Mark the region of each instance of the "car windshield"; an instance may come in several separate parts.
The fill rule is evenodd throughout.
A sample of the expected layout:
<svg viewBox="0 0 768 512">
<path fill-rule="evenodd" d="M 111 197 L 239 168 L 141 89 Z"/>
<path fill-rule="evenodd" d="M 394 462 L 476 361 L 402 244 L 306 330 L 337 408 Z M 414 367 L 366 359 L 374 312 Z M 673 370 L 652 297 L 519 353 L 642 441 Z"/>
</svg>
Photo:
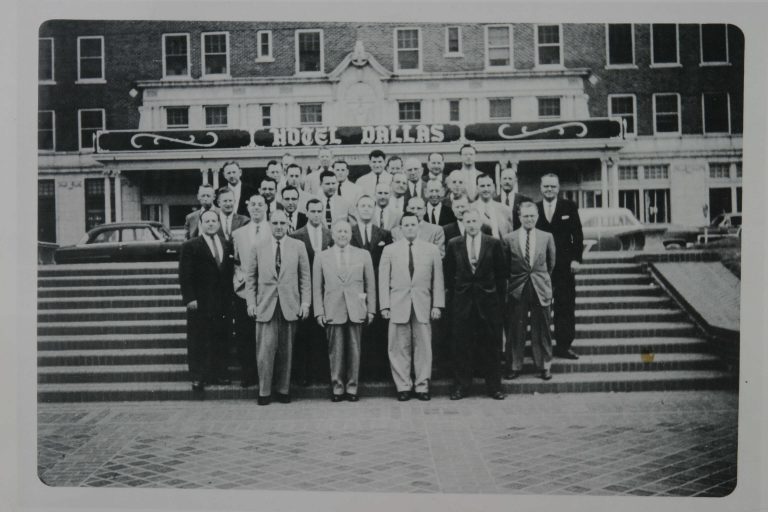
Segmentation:
<svg viewBox="0 0 768 512">
<path fill-rule="evenodd" d="M 93 236 L 88 243 L 114 243 L 118 242 L 118 236 L 119 232 L 114 229 L 106 229 L 108 230 L 103 230 L 93 235 Z"/>
<path fill-rule="evenodd" d="M 160 239 L 166 241 L 170 241 L 173 237 L 170 231 L 164 226 L 154 226 L 155 235 Z"/>
<path fill-rule="evenodd" d="M 122 242 L 148 242 L 157 240 L 156 236 L 149 227 L 131 227 L 122 229 Z"/>
</svg>

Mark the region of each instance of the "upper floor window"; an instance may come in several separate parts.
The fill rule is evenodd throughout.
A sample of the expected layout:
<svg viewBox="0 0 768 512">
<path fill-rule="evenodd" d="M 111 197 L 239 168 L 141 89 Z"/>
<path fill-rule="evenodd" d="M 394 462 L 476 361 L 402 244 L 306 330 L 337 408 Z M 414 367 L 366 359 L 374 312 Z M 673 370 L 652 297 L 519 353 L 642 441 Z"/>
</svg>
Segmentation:
<svg viewBox="0 0 768 512">
<path fill-rule="evenodd" d="M 625 128 L 625 134 L 632 135 L 636 133 L 635 123 L 636 113 L 636 100 L 635 95 L 629 94 L 609 94 L 608 99 L 608 111 L 609 117 L 618 117 L 623 120 Z"/>
<path fill-rule="evenodd" d="M 678 24 L 651 24 L 651 40 L 652 62 L 652 66 L 674 66 L 679 65 L 679 49 L 678 28 Z"/>
<path fill-rule="evenodd" d="M 296 30 L 296 68 L 298 73 L 322 73 L 324 56 L 323 51 L 323 34 L 321 30 Z"/>
<path fill-rule="evenodd" d="M 454 26 L 452 27 L 446 27 L 445 32 L 446 42 L 445 51 L 445 55 L 449 57 L 462 56 L 462 46 L 461 27 Z"/>
<path fill-rule="evenodd" d="M 322 103 L 309 103 L 305 104 L 300 104 L 300 124 L 320 124 L 323 122 L 322 111 Z"/>
<path fill-rule="evenodd" d="M 728 93 L 703 93 L 702 98 L 703 129 L 704 133 L 730 133 L 730 105 Z"/>
<path fill-rule="evenodd" d="M 742 178 L 742 162 L 737 162 L 735 163 L 736 171 L 736 177 L 738 178 Z"/>
<path fill-rule="evenodd" d="M 202 33 L 202 73 L 203 77 L 217 76 L 229 76 L 229 51 L 228 44 L 229 34 L 225 32 Z"/>
<path fill-rule="evenodd" d="M 165 34 L 163 37 L 163 73 L 164 77 L 190 77 L 190 71 L 189 34 Z"/>
<path fill-rule="evenodd" d="M 618 168 L 619 180 L 638 180 L 638 166 L 634 165 L 620 165 Z"/>
<path fill-rule="evenodd" d="M 421 56 L 421 36 L 420 29 L 416 28 L 402 28 L 400 29 L 395 29 L 395 69 L 398 71 L 416 71 L 420 70 L 422 65 Z"/>
<path fill-rule="evenodd" d="M 669 164 L 654 164 L 644 166 L 644 179 L 648 180 L 663 179 L 669 179 Z"/>
<path fill-rule="evenodd" d="M 561 25 L 536 25 L 536 62 L 538 66 L 543 66 L 562 65 L 562 29 Z"/>
<path fill-rule="evenodd" d="M 421 101 L 402 101 L 398 103 L 398 118 L 400 122 L 417 122 L 421 121 Z"/>
<path fill-rule="evenodd" d="M 449 100 L 449 121 L 460 121 L 460 100 Z"/>
<path fill-rule="evenodd" d="M 654 132 L 657 134 L 680 134 L 681 130 L 680 123 L 680 95 L 676 93 L 658 93 L 653 95 L 654 125 Z"/>
<path fill-rule="evenodd" d="M 261 105 L 261 119 L 263 127 L 272 127 L 272 105 Z"/>
<path fill-rule="evenodd" d="M 228 124 L 228 107 L 225 105 L 220 105 L 216 106 L 204 106 L 205 114 L 205 121 L 206 127 L 226 127 Z"/>
<path fill-rule="evenodd" d="M 189 128 L 189 107 L 185 106 L 179 107 L 166 107 L 166 128 Z"/>
<path fill-rule="evenodd" d="M 83 36 L 77 38 L 78 44 L 77 48 L 78 60 L 78 82 L 103 82 L 105 77 L 104 68 L 104 36 Z"/>
<path fill-rule="evenodd" d="M 262 61 L 269 62 L 273 61 L 272 46 L 272 31 L 258 31 L 256 35 L 257 43 L 257 61 Z"/>
<path fill-rule="evenodd" d="M 55 111 L 38 111 L 38 150 L 44 150 L 51 151 L 55 150 Z"/>
<path fill-rule="evenodd" d="M 607 48 L 606 50 L 608 66 L 632 66 L 635 64 L 634 57 L 634 33 L 632 24 L 609 24 L 605 26 L 607 34 L 606 39 Z"/>
<path fill-rule="evenodd" d="M 730 178 L 730 163 L 726 162 L 709 162 L 709 174 L 710 178 L 719 179 L 726 178 Z"/>
<path fill-rule="evenodd" d="M 53 38 L 39 38 L 39 52 L 38 75 L 39 82 L 54 82 L 54 42 Z"/>
<path fill-rule="evenodd" d="M 509 24 L 501 26 L 486 26 L 486 67 L 491 68 L 513 68 L 513 63 L 512 40 L 513 39 L 512 28 Z"/>
<path fill-rule="evenodd" d="M 510 119 L 512 116 L 512 98 L 497 98 L 489 100 L 489 117 L 492 119 Z"/>
<path fill-rule="evenodd" d="M 541 118 L 557 118 L 561 116 L 561 97 L 541 97 L 537 98 L 538 102 L 538 116 Z"/>
<path fill-rule="evenodd" d="M 97 131 L 105 129 L 105 109 L 83 109 L 78 111 L 79 150 L 93 150 L 95 146 L 95 136 Z"/>
<path fill-rule="evenodd" d="M 702 24 L 700 27 L 701 51 L 701 65 L 729 64 L 728 37 L 728 29 L 726 24 Z"/>
</svg>

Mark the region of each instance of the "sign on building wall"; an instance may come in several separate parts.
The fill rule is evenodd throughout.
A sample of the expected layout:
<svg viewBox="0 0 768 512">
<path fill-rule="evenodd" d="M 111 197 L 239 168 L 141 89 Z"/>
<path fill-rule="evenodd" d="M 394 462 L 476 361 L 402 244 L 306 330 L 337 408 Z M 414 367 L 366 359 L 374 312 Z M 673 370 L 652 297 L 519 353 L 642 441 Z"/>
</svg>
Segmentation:
<svg viewBox="0 0 768 512">
<path fill-rule="evenodd" d="M 258 130 L 254 133 L 254 142 L 257 146 L 274 147 L 318 146 L 333 145 L 376 145 L 395 144 L 452 142 L 460 139 L 460 129 L 459 125 L 441 124 L 402 124 L 398 125 L 383 125 L 332 127 L 323 126 L 294 128 L 273 128 Z"/>
<path fill-rule="evenodd" d="M 98 133 L 97 142 L 97 152 L 124 151 L 190 150 L 195 149 L 226 149 L 241 148 L 249 146 L 251 142 L 251 136 L 249 132 L 244 130 L 208 130 L 192 131 L 188 130 L 162 131 L 134 131 L 106 131 Z"/>
<path fill-rule="evenodd" d="M 518 141 L 562 139 L 587 139 L 620 137 L 622 133 L 621 121 L 614 119 L 594 119 L 590 120 L 554 121 L 544 122 L 490 123 L 482 123 L 470 124 L 465 127 L 465 139 L 478 142 L 493 141 Z"/>
</svg>

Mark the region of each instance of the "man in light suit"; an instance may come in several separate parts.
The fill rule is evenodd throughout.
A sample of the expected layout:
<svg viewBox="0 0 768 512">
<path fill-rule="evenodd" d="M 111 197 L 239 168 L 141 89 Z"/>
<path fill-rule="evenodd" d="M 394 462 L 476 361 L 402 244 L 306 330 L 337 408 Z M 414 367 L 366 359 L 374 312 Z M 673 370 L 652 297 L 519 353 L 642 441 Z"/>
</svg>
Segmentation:
<svg viewBox="0 0 768 512">
<path fill-rule="evenodd" d="M 400 217 L 403 213 L 391 205 L 391 185 L 380 183 L 376 188 L 376 194 L 375 198 L 376 204 L 374 211 L 373 222 L 380 228 L 390 231 L 399 224 Z"/>
<path fill-rule="evenodd" d="M 427 222 L 423 220 L 426 210 L 424 200 L 415 196 L 408 201 L 408 213 L 415 214 L 419 220 L 417 235 L 419 239 L 430 243 L 436 246 L 440 252 L 441 258 L 445 256 L 445 232 L 441 227 Z M 393 238 L 396 242 L 403 237 L 402 228 L 399 226 L 393 229 Z"/>
<path fill-rule="evenodd" d="M 283 211 L 276 211 L 271 215 L 272 237 L 269 241 L 256 247 L 249 256 L 246 271 L 246 297 L 248 304 L 248 314 L 256 320 L 256 345 L 259 386 L 258 405 L 268 405 L 271 401 L 273 382 L 278 402 L 290 403 L 290 382 L 292 353 L 297 321 L 309 317 L 311 298 L 311 283 L 309 262 L 304 244 L 287 236 L 288 218 Z"/>
<path fill-rule="evenodd" d="M 318 165 L 316 168 L 306 175 L 303 181 L 303 187 L 304 191 L 313 196 L 317 196 L 321 194 L 321 190 L 320 175 L 326 171 L 332 171 L 333 154 L 328 147 L 321 147 L 318 151 Z"/>
<path fill-rule="evenodd" d="M 220 225 L 221 223 L 220 236 L 224 237 L 227 241 L 231 240 L 232 233 L 237 229 L 250 221 L 249 217 L 235 213 L 235 196 L 231 189 L 227 187 L 223 187 L 218 190 L 217 203 L 219 207 Z"/>
<path fill-rule="evenodd" d="M 333 170 L 336 176 L 338 189 L 337 194 L 345 200 L 349 205 L 355 205 L 362 192 L 359 187 L 348 179 L 349 172 L 348 163 L 343 160 L 336 160 L 333 165 Z"/>
<path fill-rule="evenodd" d="M 348 221 L 340 220 L 333 224 L 332 232 L 334 246 L 316 255 L 313 267 L 313 287 L 314 313 L 320 326 L 325 327 L 328 340 L 333 402 L 341 402 L 344 398 L 354 402 L 358 401 L 358 384 L 362 325 L 371 323 L 374 317 L 376 305 L 375 278 L 371 256 L 367 251 L 350 246 L 351 227 Z"/>
<path fill-rule="evenodd" d="M 478 199 L 471 205 L 480 212 L 483 222 L 491 227 L 492 236 L 498 239 L 502 238 L 513 231 L 512 213 L 511 209 L 493 200 L 494 191 L 495 187 L 492 178 L 487 175 L 479 175 L 477 181 Z"/>
<path fill-rule="evenodd" d="M 314 318 L 314 309 L 310 307 L 310 317 L 300 322 L 294 348 L 294 381 L 303 386 L 308 386 L 312 381 L 319 382 L 326 382 L 330 380 L 326 345 L 324 332 L 317 324 Z M 288 235 L 304 243 L 308 256 L 311 270 L 313 270 L 315 255 L 325 250 L 333 244 L 330 230 L 323 225 L 323 207 L 320 199 L 314 198 L 307 202 L 307 213 L 308 221 L 305 226 Z"/>
<path fill-rule="evenodd" d="M 215 192 L 212 185 L 204 184 L 199 186 L 197 198 L 200 204 L 200 209 L 188 214 L 185 219 L 185 239 L 188 240 L 199 235 L 199 225 L 203 213 L 211 209 L 215 212 L 219 211 L 214 205 Z"/>
<path fill-rule="evenodd" d="M 322 202 L 324 210 L 324 218 L 326 227 L 330 229 L 336 221 L 341 220 L 353 221 L 355 217 L 352 205 L 338 195 L 338 185 L 337 178 L 334 172 L 330 171 L 322 172 L 321 178 L 321 188 L 322 194 L 318 197 Z"/>
<path fill-rule="evenodd" d="M 531 200 L 520 204 L 520 214 L 522 227 L 504 238 L 508 261 L 509 271 L 508 295 L 512 306 L 512 320 L 507 336 L 506 352 L 508 369 L 507 378 L 514 379 L 522 373 L 528 319 L 530 313 L 531 344 L 534 363 L 542 379 L 549 380 L 553 377 L 550 372 L 552 355 L 551 318 L 552 288 L 551 275 L 555 265 L 556 255 L 555 243 L 551 234 L 534 228 L 538 218 L 538 207 Z"/>
<path fill-rule="evenodd" d="M 515 169 L 511 168 L 506 168 L 501 171 L 500 179 L 501 193 L 494 195 L 494 200 L 511 209 L 512 211 L 512 224 L 513 230 L 517 230 L 521 225 L 519 214 L 519 207 L 522 202 L 531 200 L 530 198 L 515 191 L 517 184 L 517 175 Z"/>
<path fill-rule="evenodd" d="M 390 321 L 388 332 L 388 352 L 392 374 L 398 393 L 398 401 L 408 401 L 413 391 L 418 399 L 424 401 L 430 400 L 429 387 L 432 364 L 432 344 L 430 322 L 439 320 L 445 303 L 442 260 L 437 248 L 433 245 L 417 239 L 419 219 L 414 213 L 406 213 L 401 220 L 402 239 L 384 248 L 379 273 L 379 297 L 381 316 Z M 412 370 L 416 379 L 411 379 Z"/>
<path fill-rule="evenodd" d="M 376 189 L 379 184 L 390 185 L 392 176 L 385 168 L 386 155 L 383 151 L 376 149 L 370 152 L 369 157 L 370 172 L 364 175 L 359 177 L 355 183 L 360 188 L 362 193 L 373 197 L 376 193 Z"/>
<path fill-rule="evenodd" d="M 262 244 L 271 238 L 271 226 L 266 218 L 266 204 L 264 198 L 257 194 L 253 194 L 248 202 L 248 209 L 250 216 L 250 222 L 233 231 L 232 238 L 234 258 L 233 288 L 235 295 L 233 309 L 235 338 L 238 357 L 241 369 L 241 387 L 247 388 L 257 383 L 256 353 L 255 348 L 255 325 L 253 319 L 248 316 L 246 296 L 246 278 L 245 265 L 249 256 L 258 245 Z"/>
</svg>

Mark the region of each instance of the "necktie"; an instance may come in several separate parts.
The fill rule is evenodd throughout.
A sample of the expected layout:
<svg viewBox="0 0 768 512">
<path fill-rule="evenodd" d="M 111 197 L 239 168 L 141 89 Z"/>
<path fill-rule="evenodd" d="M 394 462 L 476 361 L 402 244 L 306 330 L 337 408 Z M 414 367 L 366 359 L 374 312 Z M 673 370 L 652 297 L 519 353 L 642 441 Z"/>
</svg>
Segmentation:
<svg viewBox="0 0 768 512">
<path fill-rule="evenodd" d="M 276 272 L 279 276 L 281 265 L 281 253 L 280 242 L 278 239 L 276 242 L 277 244 L 275 258 L 275 266 Z"/>
<path fill-rule="evenodd" d="M 414 265 L 413 250 L 412 252 L 413 246 L 413 242 L 409 242 L 409 261 L 408 266 L 409 272 L 411 279 L 413 279 L 414 271 Z"/>
<path fill-rule="evenodd" d="M 380 178 L 380 174 L 376 174 L 376 185 L 380 184 L 379 183 Z"/>
<path fill-rule="evenodd" d="M 226 215 L 226 223 L 225 234 L 227 239 L 229 239 L 231 234 L 231 225 L 232 215 L 228 215 L 227 217 Z"/>
<path fill-rule="evenodd" d="M 436 207 L 433 206 L 431 210 L 431 218 L 430 222 L 433 224 L 437 224 L 435 213 Z"/>
<path fill-rule="evenodd" d="M 331 206 L 331 197 L 327 198 L 327 202 L 325 216 L 326 223 L 328 228 L 330 228 L 332 223 Z"/>
<path fill-rule="evenodd" d="M 507 193 L 505 202 L 506 206 L 510 206 L 510 200 L 511 192 L 509 193 Z"/>
<path fill-rule="evenodd" d="M 527 229 L 526 230 L 526 241 L 525 250 L 526 262 L 530 264 L 530 243 L 531 231 Z"/>
<path fill-rule="evenodd" d="M 548 222 L 551 222 L 553 215 L 552 206 L 552 202 L 545 202 L 546 208 L 546 217 Z"/>
<path fill-rule="evenodd" d="M 384 212 L 383 208 L 380 208 L 379 213 L 379 227 L 385 229 L 383 217 Z"/>
<path fill-rule="evenodd" d="M 367 235 L 367 225 L 365 225 L 361 231 L 363 248 L 367 248 L 368 244 Z"/>
<path fill-rule="evenodd" d="M 473 274 L 475 272 L 477 267 L 478 257 L 476 250 L 475 239 L 475 237 L 470 237 L 471 241 L 471 251 L 470 262 L 472 269 Z"/>
<path fill-rule="evenodd" d="M 210 237 L 211 243 L 213 247 L 214 255 L 217 265 L 218 266 L 220 267 L 222 263 L 222 258 L 215 240 L 213 237 Z"/>
<path fill-rule="evenodd" d="M 289 224 L 288 228 L 288 232 L 291 233 L 294 231 L 294 226 L 293 213 L 289 213 L 288 216 Z"/>
<path fill-rule="evenodd" d="M 410 193 L 412 197 L 415 197 L 416 195 L 414 182 L 413 184 L 412 182 L 409 184 L 410 188 Z"/>
</svg>

